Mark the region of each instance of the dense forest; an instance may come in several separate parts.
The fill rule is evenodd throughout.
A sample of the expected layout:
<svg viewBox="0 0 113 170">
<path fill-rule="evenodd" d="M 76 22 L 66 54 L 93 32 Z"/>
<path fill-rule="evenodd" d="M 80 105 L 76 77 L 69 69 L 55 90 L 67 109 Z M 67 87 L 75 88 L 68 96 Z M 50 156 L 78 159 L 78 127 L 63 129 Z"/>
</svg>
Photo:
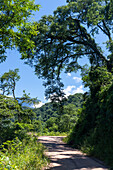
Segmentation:
<svg viewBox="0 0 113 170">
<path fill-rule="evenodd" d="M 54 132 L 50 134 L 57 134 L 65 132 L 65 133 L 69 133 L 73 128 L 77 121 L 79 117 L 79 111 L 82 107 L 83 103 L 83 94 L 79 93 L 76 93 L 78 94 L 68 96 L 68 98 L 64 100 L 62 105 L 60 105 L 57 103 L 47 103 L 41 107 L 39 108 L 34 109 L 32 110 L 36 113 L 37 119 L 37 125 L 38 123 L 37 129 L 36 127 L 38 133 L 44 133 L 47 135 L 48 132 Z M 59 132 L 60 133 L 55 133 L 55 132 Z"/>
<path fill-rule="evenodd" d="M 43 85 L 45 86 L 45 97 L 53 102 L 46 104 L 39 109 L 33 109 L 29 107 L 23 107 L 23 103 L 38 103 L 38 99 L 33 99 L 23 90 L 23 95 L 18 98 L 15 95 L 15 87 L 16 83 L 20 78 L 18 69 L 10 70 L 2 75 L 0 75 L 0 158 L 0 169 L 41 169 L 48 161 L 44 154 L 44 147 L 35 141 L 38 141 L 34 135 L 30 136 L 37 130 L 37 134 L 52 132 L 68 133 L 67 143 L 75 147 L 80 149 L 88 154 L 98 158 L 113 168 L 113 85 L 113 0 L 67 0 L 67 5 L 58 7 L 53 13 L 53 15 L 43 16 L 38 22 L 30 22 L 30 17 L 34 11 L 39 11 L 39 5 L 35 5 L 35 0 L 1 0 L 0 3 L 0 43 L 0 63 L 5 61 L 7 57 L 7 49 L 17 49 L 21 55 L 21 59 L 35 70 L 36 77 L 44 79 Z M 64 85 L 61 78 L 61 72 L 69 73 L 73 72 L 75 73 L 79 70 L 81 73 L 83 85 L 89 89 L 84 95 L 78 94 L 69 97 L 65 102 Z M 82 64 L 80 59 L 88 59 L 89 63 Z M 13 97 L 7 97 L 12 93 Z M 99 41 L 96 37 L 100 37 Z M 30 156 L 34 154 L 34 158 Z"/>
</svg>

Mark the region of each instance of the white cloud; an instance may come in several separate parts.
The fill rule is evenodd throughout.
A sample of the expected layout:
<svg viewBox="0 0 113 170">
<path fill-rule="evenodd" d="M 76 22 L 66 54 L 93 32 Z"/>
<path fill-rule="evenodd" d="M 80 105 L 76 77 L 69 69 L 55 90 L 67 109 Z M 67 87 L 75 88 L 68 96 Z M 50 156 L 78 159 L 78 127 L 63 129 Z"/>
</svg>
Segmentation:
<svg viewBox="0 0 113 170">
<path fill-rule="evenodd" d="M 82 85 L 80 86 L 75 90 L 73 90 L 73 94 L 78 93 L 84 93 L 83 86 Z"/>
<path fill-rule="evenodd" d="M 71 77 L 71 73 L 67 73 L 68 76 Z"/>
<path fill-rule="evenodd" d="M 13 95 L 7 95 L 7 97 L 13 98 Z"/>
<path fill-rule="evenodd" d="M 51 100 L 50 99 L 46 99 L 45 95 L 44 97 L 44 102 L 47 103 L 51 102 Z"/>
<path fill-rule="evenodd" d="M 34 107 L 35 108 L 39 108 L 45 104 L 46 103 L 39 102 L 38 104 L 34 104 L 33 108 Z"/>
<path fill-rule="evenodd" d="M 67 94 L 64 96 L 69 97 L 67 96 L 72 95 L 78 93 L 84 93 L 83 86 L 82 85 L 76 88 L 76 86 L 72 85 L 74 86 L 68 86 L 66 87 L 68 88 L 64 89 L 64 93 Z"/>
<path fill-rule="evenodd" d="M 74 81 L 75 79 L 77 83 L 81 81 L 81 78 L 79 77 L 73 77 Z"/>
<path fill-rule="evenodd" d="M 72 94 L 74 88 L 75 90 L 76 86 L 67 86 L 66 90 L 65 88 L 64 91 L 65 95 L 66 93 L 66 97 Z"/>
</svg>

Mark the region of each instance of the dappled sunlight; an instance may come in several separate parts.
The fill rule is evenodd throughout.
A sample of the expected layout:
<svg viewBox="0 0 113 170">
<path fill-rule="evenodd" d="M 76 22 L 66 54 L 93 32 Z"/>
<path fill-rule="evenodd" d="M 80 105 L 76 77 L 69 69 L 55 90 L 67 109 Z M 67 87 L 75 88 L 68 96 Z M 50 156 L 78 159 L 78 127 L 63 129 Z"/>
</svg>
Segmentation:
<svg viewBox="0 0 113 170">
<path fill-rule="evenodd" d="M 38 138 L 38 141 L 44 144 L 47 148 L 46 153 L 45 153 L 49 158 L 51 162 L 49 166 L 49 169 L 54 170 L 78 170 L 107 170 L 100 161 L 92 159 L 76 149 L 74 149 L 70 147 L 66 144 L 62 142 L 62 138 L 64 137 L 50 136 L 43 136 Z"/>
</svg>

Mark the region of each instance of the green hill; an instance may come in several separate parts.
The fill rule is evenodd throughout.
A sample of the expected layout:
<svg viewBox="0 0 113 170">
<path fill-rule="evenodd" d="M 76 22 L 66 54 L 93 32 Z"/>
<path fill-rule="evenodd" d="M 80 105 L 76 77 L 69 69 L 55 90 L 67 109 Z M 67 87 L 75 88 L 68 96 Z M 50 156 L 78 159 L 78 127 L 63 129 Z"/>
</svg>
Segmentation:
<svg viewBox="0 0 113 170">
<path fill-rule="evenodd" d="M 61 112 L 60 113 L 60 108 L 58 104 L 54 105 L 53 103 L 47 103 L 44 105 L 42 107 L 33 109 L 34 113 L 35 112 L 37 116 L 38 121 L 37 119 L 38 124 L 37 129 L 40 133 L 40 131 L 45 132 L 64 132 L 69 132 L 74 126 L 77 121 L 79 116 L 78 113 L 78 109 L 82 108 L 83 100 L 83 94 L 79 93 L 78 94 L 72 95 L 69 96 L 64 102 L 61 110 L 63 111 Z"/>
<path fill-rule="evenodd" d="M 41 116 L 41 118 L 43 121 L 47 121 L 50 117 L 57 117 L 58 113 L 58 111 L 57 107 L 55 107 L 54 108 L 53 103 L 46 103 L 46 104 L 39 108 L 32 109 L 34 110 L 34 111 L 37 115 L 37 117 Z M 65 101 L 64 102 L 65 107 L 66 105 L 73 104 L 76 109 L 78 109 L 82 107 L 83 99 L 83 95 L 82 93 L 78 93 L 73 95 L 68 96 L 67 100 Z"/>
</svg>

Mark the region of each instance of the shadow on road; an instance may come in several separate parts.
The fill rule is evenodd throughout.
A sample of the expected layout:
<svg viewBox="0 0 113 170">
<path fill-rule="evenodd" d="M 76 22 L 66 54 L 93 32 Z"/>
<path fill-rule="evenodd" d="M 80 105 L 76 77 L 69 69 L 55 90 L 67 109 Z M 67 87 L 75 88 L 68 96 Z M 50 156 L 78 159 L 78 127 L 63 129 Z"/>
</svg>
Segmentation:
<svg viewBox="0 0 113 170">
<path fill-rule="evenodd" d="M 56 170 L 81 170 L 109 170 L 103 164 L 97 161 L 96 161 L 89 157 L 85 155 L 81 152 L 77 150 L 72 148 L 65 144 L 61 141 L 62 137 L 49 137 L 43 136 L 45 137 L 41 137 L 37 140 L 39 140 L 39 142 L 43 143 L 47 148 L 46 154 L 49 158 L 51 162 L 49 168 L 47 169 Z"/>
</svg>

